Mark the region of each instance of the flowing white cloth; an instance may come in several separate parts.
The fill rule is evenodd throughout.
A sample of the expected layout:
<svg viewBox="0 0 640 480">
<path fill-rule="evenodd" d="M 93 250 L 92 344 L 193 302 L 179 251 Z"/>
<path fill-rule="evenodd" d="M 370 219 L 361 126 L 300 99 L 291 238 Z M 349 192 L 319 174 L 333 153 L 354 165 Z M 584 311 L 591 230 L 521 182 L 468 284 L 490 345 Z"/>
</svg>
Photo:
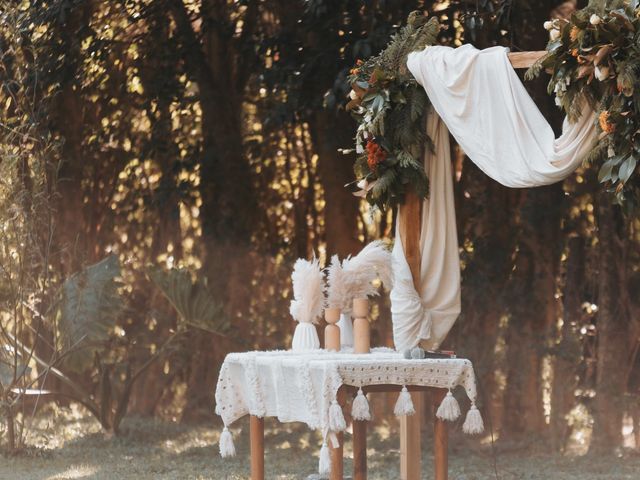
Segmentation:
<svg viewBox="0 0 640 480">
<path fill-rule="evenodd" d="M 397 232 L 392 255 L 394 282 L 390 295 L 394 340 L 397 350 L 413 348 L 422 340 L 426 341 L 424 346 L 430 349 L 437 349 L 455 322 L 461 310 L 460 287 L 460 270 L 454 199 L 453 180 L 449 136 L 446 126 L 434 111 L 430 110 L 427 117 L 427 132 L 435 145 L 435 152 L 425 151 L 424 164 L 429 180 L 430 196 L 423 202 L 420 240 L 421 260 L 420 276 L 421 280 L 419 293 L 414 287 L 411 271 L 404 254 L 401 237 Z"/>
<path fill-rule="evenodd" d="M 456 49 L 440 46 L 433 46 L 409 55 L 407 66 L 418 82 L 422 85 L 441 120 L 433 113 L 428 114 L 427 129 L 436 146 L 436 154 L 425 153 L 425 167 L 429 175 L 430 195 L 423 207 L 421 241 L 422 260 L 420 290 L 416 293 L 398 233 L 393 253 L 395 285 L 391 295 L 395 346 L 399 349 L 410 348 L 426 340 L 426 347 L 437 348 L 442 342 L 458 316 L 460 309 L 460 276 L 450 155 L 448 137 L 442 121 L 471 160 L 488 175 L 505 186 L 519 188 L 546 185 L 563 180 L 578 167 L 595 139 L 595 113 L 585 105 L 583 114 L 575 124 L 564 121 L 562 135 L 556 139 L 552 129 L 529 96 L 509 61 L 506 48 L 500 46 L 479 51 L 469 44 Z"/>
<path fill-rule="evenodd" d="M 562 181 L 579 166 L 584 156 L 590 149 L 595 136 L 595 113 L 586 107 L 584 113 L 574 125 L 564 120 L 562 135 L 556 139 L 552 129 L 531 98 L 511 65 L 507 55 L 508 49 L 501 47 L 478 50 L 469 44 L 456 49 L 440 46 L 434 46 L 409 55 L 407 66 L 416 79 L 424 88 L 434 107 L 469 158 L 490 177 L 506 186 L 520 188 L 546 185 Z"/>
</svg>

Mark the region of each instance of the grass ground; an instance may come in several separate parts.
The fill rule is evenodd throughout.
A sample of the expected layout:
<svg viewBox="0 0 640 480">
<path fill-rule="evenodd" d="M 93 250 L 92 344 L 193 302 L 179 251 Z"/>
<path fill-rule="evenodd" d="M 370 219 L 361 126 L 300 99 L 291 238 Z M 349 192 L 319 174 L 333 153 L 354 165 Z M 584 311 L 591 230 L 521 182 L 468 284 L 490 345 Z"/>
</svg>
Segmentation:
<svg viewBox="0 0 640 480">
<path fill-rule="evenodd" d="M 233 427 L 238 456 L 224 461 L 218 456 L 217 445 L 219 426 L 191 426 L 145 419 L 126 419 L 121 437 L 105 438 L 96 422 L 75 407 L 70 409 L 54 409 L 36 419 L 29 438 L 30 447 L 25 453 L 0 459 L 0 479 L 58 480 L 67 479 L 107 479 L 111 480 L 182 479 L 243 480 L 249 478 L 248 453 L 248 421 L 240 421 Z M 524 445 L 498 446 L 495 457 L 489 444 L 482 445 L 479 439 L 470 439 L 453 432 L 450 448 L 450 480 L 495 480 L 494 459 L 495 458 L 499 480 L 640 480 L 640 456 L 628 453 L 624 456 L 605 458 L 555 456 L 541 453 L 542 449 Z M 302 425 L 281 425 L 272 420 L 266 420 L 266 462 L 267 478 L 283 480 L 305 479 L 316 471 L 320 437 Z M 369 438 L 369 478 L 375 480 L 389 480 L 398 478 L 398 440 L 396 432 L 384 425 L 374 428 Z M 424 454 L 423 479 L 431 478 L 430 446 L 427 439 Z M 346 467 L 349 475 L 350 464 L 347 460 Z M 346 455 L 350 454 L 347 440 Z"/>
</svg>

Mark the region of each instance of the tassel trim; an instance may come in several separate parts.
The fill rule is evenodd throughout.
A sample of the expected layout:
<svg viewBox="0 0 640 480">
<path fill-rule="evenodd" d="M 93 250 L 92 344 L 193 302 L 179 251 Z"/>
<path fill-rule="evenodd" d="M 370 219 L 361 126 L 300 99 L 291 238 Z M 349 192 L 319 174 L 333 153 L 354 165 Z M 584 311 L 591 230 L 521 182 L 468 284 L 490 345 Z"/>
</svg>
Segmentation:
<svg viewBox="0 0 640 480">
<path fill-rule="evenodd" d="M 411 415 L 415 414 L 415 411 L 411 396 L 405 385 L 399 395 L 394 409 L 394 414 L 397 416 L 402 416 Z"/>
<path fill-rule="evenodd" d="M 233 437 L 229 429 L 225 426 L 219 440 L 219 446 L 220 454 L 222 458 L 232 457 L 236 455 L 235 447 L 233 441 Z"/>
<path fill-rule="evenodd" d="M 371 421 L 371 413 L 369 403 L 361 388 L 359 388 L 357 394 L 352 403 L 352 410 L 351 415 L 354 420 L 361 421 Z"/>
<path fill-rule="evenodd" d="M 463 432 L 467 434 L 481 434 L 484 430 L 484 426 L 481 414 L 475 404 L 472 404 L 471 408 L 467 413 L 465 421 L 463 425 Z"/>
<path fill-rule="evenodd" d="M 318 473 L 322 476 L 326 476 L 330 474 L 331 467 L 330 454 L 328 446 L 325 440 L 323 443 L 320 451 Z"/>
<path fill-rule="evenodd" d="M 330 407 L 329 412 L 329 427 L 331 431 L 335 432 L 344 431 L 347 427 L 345 419 L 343 414 L 342 409 L 336 400 L 333 400 Z"/>
<path fill-rule="evenodd" d="M 444 398 L 441 403 L 436 413 L 436 415 L 439 419 L 447 421 L 454 421 L 460 417 L 461 413 L 458 401 L 456 399 L 452 394 L 450 390 Z"/>
</svg>

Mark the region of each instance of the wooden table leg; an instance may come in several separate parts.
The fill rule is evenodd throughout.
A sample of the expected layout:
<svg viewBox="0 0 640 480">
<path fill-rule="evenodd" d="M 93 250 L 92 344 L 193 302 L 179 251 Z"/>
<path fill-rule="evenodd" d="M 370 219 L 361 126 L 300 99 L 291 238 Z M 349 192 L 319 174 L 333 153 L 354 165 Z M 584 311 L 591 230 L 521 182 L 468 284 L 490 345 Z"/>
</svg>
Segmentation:
<svg viewBox="0 0 640 480">
<path fill-rule="evenodd" d="M 367 452 L 366 448 L 367 442 L 366 435 L 367 437 L 367 421 L 358 421 L 354 420 L 352 425 L 353 433 L 353 480 L 367 480 Z"/>
<path fill-rule="evenodd" d="M 251 480 L 264 480 L 264 419 L 251 415 L 250 418 L 250 443 L 251 465 Z"/>
<path fill-rule="evenodd" d="M 340 445 L 336 448 L 333 447 L 333 442 L 328 438 L 328 443 L 330 451 L 331 469 L 330 476 L 330 480 L 343 480 L 344 468 L 343 452 L 344 438 L 343 432 L 339 432 L 335 434 Z M 336 399 L 341 408 L 344 408 L 346 401 L 347 394 L 345 388 L 341 386 L 336 395 Z"/>
<path fill-rule="evenodd" d="M 412 392 L 412 399 L 416 413 L 411 416 L 404 416 L 400 418 L 400 470 L 402 480 L 419 480 L 421 476 L 421 428 L 423 415 L 424 401 L 424 392 Z"/>
<path fill-rule="evenodd" d="M 448 427 L 446 422 L 434 416 L 434 458 L 435 480 L 448 480 Z M 434 395 L 436 409 L 446 394 L 446 390 L 443 390 Z"/>
<path fill-rule="evenodd" d="M 330 439 L 328 443 L 330 451 L 331 467 L 330 480 L 343 480 L 344 465 L 343 460 L 343 452 L 344 436 L 343 432 L 339 432 L 335 434 L 340 445 L 335 449 Z"/>
</svg>

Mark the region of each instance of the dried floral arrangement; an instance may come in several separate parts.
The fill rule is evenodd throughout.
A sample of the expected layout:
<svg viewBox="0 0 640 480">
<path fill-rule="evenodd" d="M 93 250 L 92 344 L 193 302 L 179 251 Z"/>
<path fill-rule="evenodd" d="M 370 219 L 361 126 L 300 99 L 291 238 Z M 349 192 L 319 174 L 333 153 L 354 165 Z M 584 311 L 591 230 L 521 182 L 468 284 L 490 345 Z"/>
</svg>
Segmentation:
<svg viewBox="0 0 640 480">
<path fill-rule="evenodd" d="M 358 123 L 355 139 L 357 156 L 354 168 L 359 190 L 356 195 L 363 196 L 373 206 L 385 210 L 403 202 L 407 189 L 412 189 L 421 197 L 428 195 L 428 184 L 423 165 L 423 154 L 425 146 L 434 147 L 425 132 L 425 117 L 429 101 L 424 89 L 418 84 L 406 67 L 406 60 L 409 53 L 421 50 L 427 46 L 435 44 L 440 28 L 437 18 L 427 18 L 419 12 L 413 12 L 408 18 L 407 24 L 394 35 L 386 48 L 379 54 L 364 61 L 358 61 L 349 78 L 352 88 L 347 109 Z"/>
<path fill-rule="evenodd" d="M 298 259 L 295 264 L 292 276 L 293 298 L 290 304 L 290 312 L 292 316 L 296 321 L 304 323 L 317 323 L 322 314 L 324 304 L 323 285 L 323 274 L 318 260 L 314 258 L 313 260 Z"/>
<path fill-rule="evenodd" d="M 364 298 L 378 295 L 379 291 L 375 280 L 379 280 L 389 290 L 392 285 L 391 253 L 385 243 L 378 240 L 370 243 L 366 246 L 354 257 L 349 257 L 340 262 L 337 255 L 332 256 L 327 272 L 327 306 L 340 308 L 343 313 L 351 313 L 353 298 Z"/>
<path fill-rule="evenodd" d="M 640 153 L 640 90 L 637 85 L 640 68 L 640 12 L 638 0 L 618 2 L 592 2 L 585 8 L 574 13 L 569 20 L 556 19 L 545 23 L 544 27 L 549 31 L 550 39 L 546 49 L 548 53 L 527 71 L 526 79 L 534 78 L 544 70 L 552 71 L 552 76 L 549 85 L 549 93 L 556 95 L 556 102 L 566 113 L 570 120 L 574 120 L 582 114 L 581 108 L 585 99 L 597 114 L 598 139 L 585 161 L 599 168 L 598 178 L 615 196 L 617 202 L 631 206 L 637 202 L 638 175 L 634 175 Z"/>
</svg>

